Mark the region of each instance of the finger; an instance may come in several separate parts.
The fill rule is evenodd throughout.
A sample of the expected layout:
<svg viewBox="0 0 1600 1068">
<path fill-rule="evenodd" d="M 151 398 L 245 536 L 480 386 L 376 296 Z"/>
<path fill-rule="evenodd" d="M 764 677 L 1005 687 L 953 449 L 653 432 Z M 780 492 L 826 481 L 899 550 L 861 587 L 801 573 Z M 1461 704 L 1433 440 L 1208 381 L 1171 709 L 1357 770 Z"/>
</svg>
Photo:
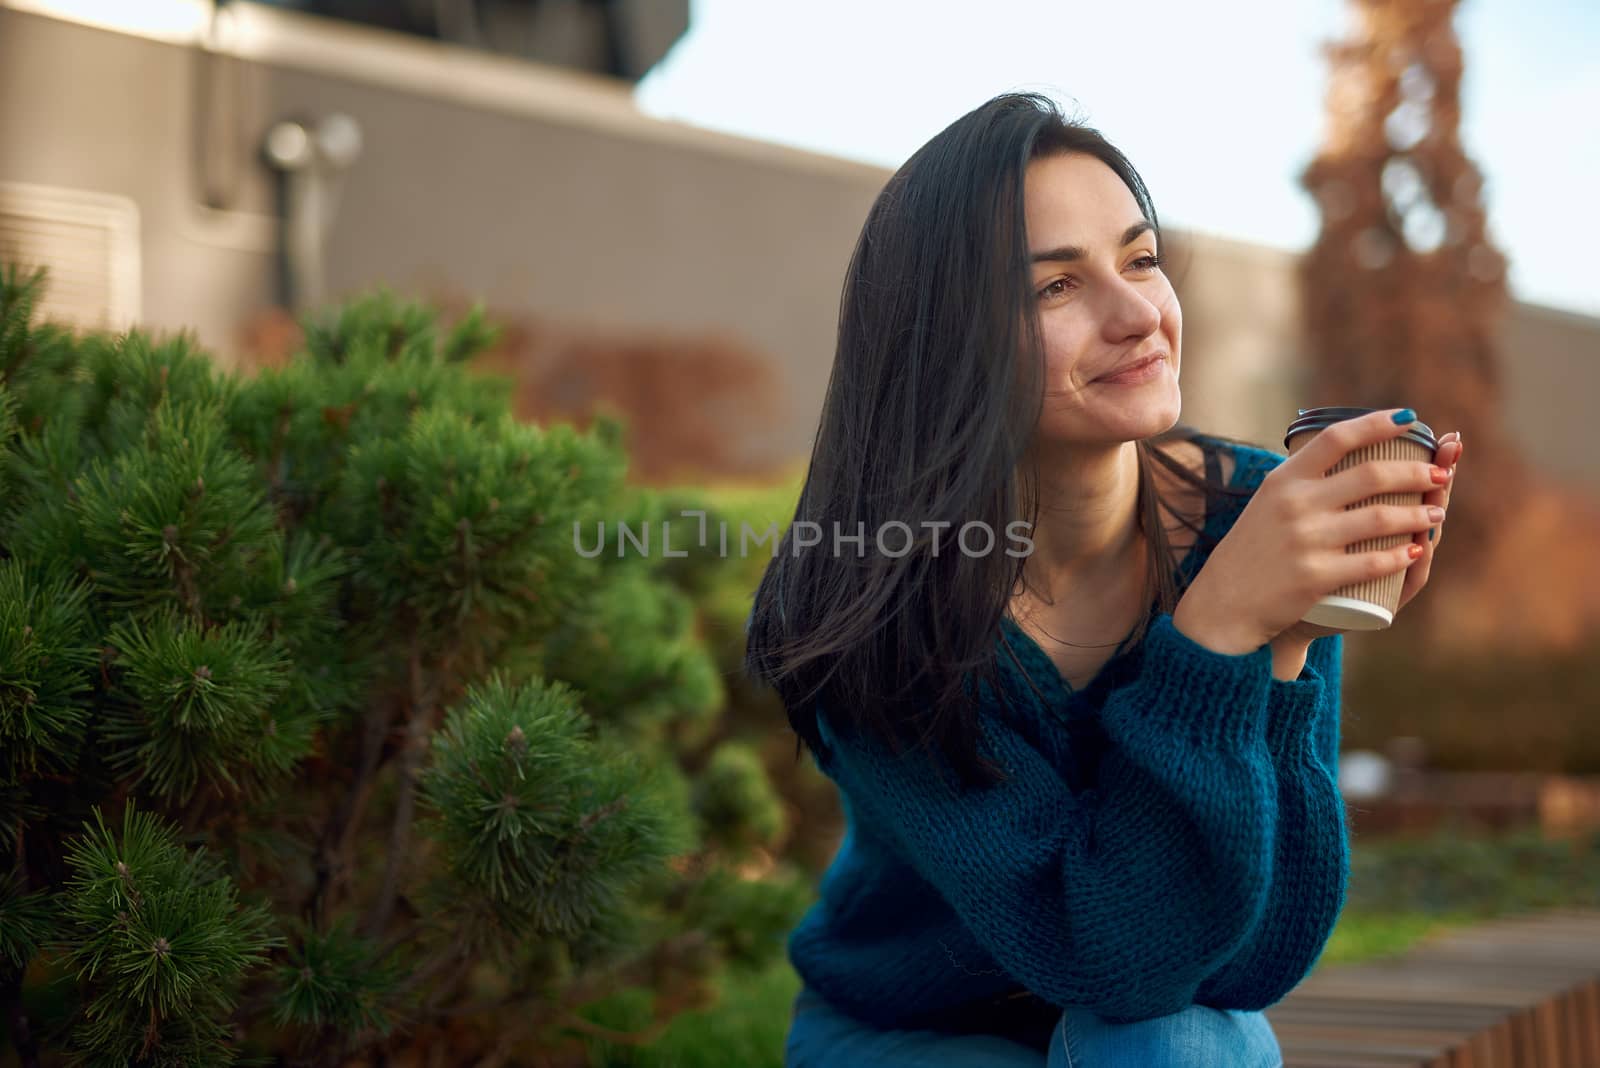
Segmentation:
<svg viewBox="0 0 1600 1068">
<path fill-rule="evenodd" d="M 1437 534 L 1442 528 L 1442 522 L 1440 527 L 1434 528 L 1435 536 L 1431 542 L 1426 531 L 1413 535 L 1412 542 L 1422 547 L 1422 555 L 1408 569 L 1404 580 L 1397 608 L 1401 608 L 1421 591 L 1431 575 L 1431 567 L 1438 545 Z"/>
<path fill-rule="evenodd" d="M 1328 476 L 1312 491 L 1312 498 L 1320 507 L 1331 510 L 1345 508 L 1381 495 L 1427 494 L 1448 485 L 1448 474 L 1442 482 L 1434 479 L 1433 471 L 1448 472 L 1447 468 L 1424 461 L 1394 460 L 1369 460 Z"/>
<path fill-rule="evenodd" d="M 1448 517 L 1449 487 L 1447 486 L 1425 494 L 1422 499 L 1423 507 L 1434 506 L 1445 509 Z M 1428 530 L 1416 535 L 1424 542 L 1428 542 L 1431 548 L 1436 548 L 1443 531 L 1444 520 L 1437 523 Z"/>
<path fill-rule="evenodd" d="M 1451 476 L 1443 487 L 1443 500 L 1439 503 L 1448 509 L 1448 504 L 1455 482 L 1456 467 L 1461 455 L 1462 447 L 1458 440 L 1454 445 L 1454 451 L 1447 464 L 1440 464 L 1449 471 Z"/>
<path fill-rule="evenodd" d="M 1441 438 L 1435 453 L 1433 463 L 1437 466 L 1453 471 L 1462 451 L 1459 431 L 1453 431 Z M 1448 499 L 1448 488 L 1453 482 L 1453 477 L 1450 482 L 1446 484 L 1445 498 Z"/>
<path fill-rule="evenodd" d="M 1426 494 L 1423 499 L 1424 504 L 1433 504 L 1448 510 L 1450 497 L 1454 486 L 1456 466 L 1464 450 L 1460 431 L 1453 431 L 1445 436 L 1436 452 L 1436 465 L 1446 467 L 1452 476 L 1441 489 Z M 1429 543 L 1426 559 L 1430 571 L 1433 556 L 1442 540 L 1444 530 L 1442 521 L 1437 527 L 1431 528 L 1428 534 Z"/>
<path fill-rule="evenodd" d="M 1421 591 L 1428 581 L 1431 571 L 1431 565 L 1437 544 L 1436 540 L 1431 547 L 1425 548 L 1423 556 L 1414 562 L 1407 570 L 1396 610 L 1402 608 Z M 1426 534 L 1416 536 L 1423 539 L 1423 544 L 1427 547 Z"/>
<path fill-rule="evenodd" d="M 1283 467 L 1292 464 L 1323 474 L 1352 451 L 1363 447 L 1399 437 L 1415 422 L 1415 413 L 1409 409 L 1383 409 L 1354 418 L 1341 420 L 1316 433 L 1311 441 L 1287 459 Z M 1395 415 L 1403 413 L 1410 416 L 1406 423 L 1398 424 L 1394 421 Z"/>
<path fill-rule="evenodd" d="M 1423 506 L 1435 506 L 1444 508 L 1448 511 L 1451 484 L 1446 484 L 1424 494 L 1421 502 Z"/>
<path fill-rule="evenodd" d="M 1321 573 L 1319 582 L 1324 588 L 1331 589 L 1378 580 L 1415 566 L 1426 553 L 1425 549 L 1416 556 L 1410 555 L 1415 542 L 1408 539 L 1397 546 L 1354 552 L 1335 552 L 1324 555 L 1319 563 L 1319 572 L 1323 566 L 1327 570 Z"/>
<path fill-rule="evenodd" d="M 1428 529 L 1443 521 L 1430 514 L 1430 508 L 1439 506 L 1426 504 L 1396 504 L 1380 503 L 1333 513 L 1324 520 L 1320 527 L 1319 538 L 1325 547 L 1345 547 L 1401 534 L 1426 543 Z"/>
</svg>

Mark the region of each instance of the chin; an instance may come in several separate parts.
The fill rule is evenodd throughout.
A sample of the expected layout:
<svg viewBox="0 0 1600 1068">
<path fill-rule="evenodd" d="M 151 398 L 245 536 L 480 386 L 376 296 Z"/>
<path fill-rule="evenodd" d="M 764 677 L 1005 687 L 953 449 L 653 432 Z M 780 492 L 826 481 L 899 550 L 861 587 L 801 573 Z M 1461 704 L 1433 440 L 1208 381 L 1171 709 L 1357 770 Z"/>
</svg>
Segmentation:
<svg viewBox="0 0 1600 1068">
<path fill-rule="evenodd" d="M 1176 383 L 1169 380 L 1166 388 L 1141 390 L 1139 396 L 1130 396 L 1118 405 L 1098 405 L 1082 408 L 1070 414 L 1063 412 L 1052 415 L 1047 408 L 1038 430 L 1045 440 L 1076 444 L 1124 442 L 1154 437 L 1169 430 L 1180 421 L 1182 398 Z"/>
<path fill-rule="evenodd" d="M 1181 408 L 1174 411 L 1171 417 L 1158 421 L 1162 424 L 1149 436 L 1156 436 L 1168 432 L 1181 423 Z"/>
<path fill-rule="evenodd" d="M 1167 432 L 1180 422 L 1176 415 L 1171 416 L 1143 421 L 1133 433 L 1127 436 L 1123 440 L 1143 440 L 1157 437 Z"/>
<path fill-rule="evenodd" d="M 1141 399 L 1136 408 L 1127 413 L 1127 421 L 1132 424 L 1131 429 L 1135 431 L 1134 437 L 1150 437 L 1167 431 L 1179 422 L 1181 415 L 1181 397 L 1175 385 L 1167 395 Z"/>
</svg>

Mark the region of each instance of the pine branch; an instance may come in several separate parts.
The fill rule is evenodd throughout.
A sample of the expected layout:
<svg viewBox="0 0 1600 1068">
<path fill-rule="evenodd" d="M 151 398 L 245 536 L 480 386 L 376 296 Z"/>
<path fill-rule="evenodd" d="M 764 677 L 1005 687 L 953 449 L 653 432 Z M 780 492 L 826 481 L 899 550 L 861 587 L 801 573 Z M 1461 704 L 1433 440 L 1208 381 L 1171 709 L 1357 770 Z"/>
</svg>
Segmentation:
<svg viewBox="0 0 1600 1068">
<path fill-rule="evenodd" d="M 317 877 L 304 910 L 320 932 L 328 925 L 328 905 L 344 883 L 350 866 L 350 844 L 360 823 L 384 747 L 394 715 L 394 701 L 380 700 L 368 709 L 362 739 L 362 755 L 355 768 L 355 777 L 328 816 L 313 866 Z"/>
<path fill-rule="evenodd" d="M 176 525 L 169 524 L 163 531 L 167 547 L 174 554 L 173 578 L 177 592 L 188 615 L 195 620 L 205 622 L 201 595 L 196 582 L 196 570 L 184 555 L 177 551 L 174 544 L 180 533 Z"/>
<path fill-rule="evenodd" d="M 141 1057 L 147 1057 L 151 1050 L 160 1039 L 160 1022 L 156 1004 L 152 1001 L 149 1008 L 149 1018 L 145 1033 L 145 1040 L 140 1053 Z"/>
<path fill-rule="evenodd" d="M 469 974 L 476 962 L 475 958 L 466 954 L 461 954 L 448 974 L 435 988 L 424 1004 L 425 1011 L 431 1016 L 436 1015 L 448 997 Z"/>
<path fill-rule="evenodd" d="M 369 709 L 365 724 L 359 761 L 354 779 L 340 798 L 325 827 L 314 864 L 316 875 L 315 884 L 304 911 L 320 931 L 326 929 L 328 905 L 342 886 L 350 868 L 350 853 L 381 759 L 384 744 L 393 720 L 396 702 L 386 698 Z"/>
<path fill-rule="evenodd" d="M 373 959 L 373 964 L 380 964 L 389 958 L 392 953 L 403 945 L 411 944 L 415 942 L 424 930 L 424 926 L 421 922 L 413 921 L 392 932 L 387 939 L 380 944 L 377 954 Z"/>
<path fill-rule="evenodd" d="M 283 499 L 285 448 L 293 409 L 283 405 L 279 410 L 274 426 L 270 455 L 266 466 L 269 473 L 269 493 L 276 502 Z"/>
<path fill-rule="evenodd" d="M 397 998 L 406 996 L 462 957 L 461 947 L 456 942 L 447 942 L 413 971 L 396 988 L 395 994 Z"/>
<path fill-rule="evenodd" d="M 433 720 L 432 698 L 423 668 L 420 638 L 414 636 L 409 663 L 409 677 L 411 698 L 399 772 L 400 780 L 382 886 L 368 918 L 366 933 L 373 938 L 380 938 L 390 919 L 409 847 L 409 839 L 414 816 L 418 772 Z"/>
</svg>

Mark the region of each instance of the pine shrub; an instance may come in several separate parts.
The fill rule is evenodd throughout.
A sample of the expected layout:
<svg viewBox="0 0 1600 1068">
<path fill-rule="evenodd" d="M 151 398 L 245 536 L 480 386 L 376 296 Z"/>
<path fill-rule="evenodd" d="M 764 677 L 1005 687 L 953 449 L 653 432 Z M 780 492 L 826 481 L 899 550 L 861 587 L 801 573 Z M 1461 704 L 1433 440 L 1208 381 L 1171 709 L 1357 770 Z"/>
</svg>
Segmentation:
<svg viewBox="0 0 1600 1068">
<path fill-rule="evenodd" d="M 448 1047 L 440 1063 L 581 1063 L 585 1041 L 643 1041 L 599 1026 L 583 1010 L 630 992 L 648 992 L 658 1018 L 708 1005 L 720 966 L 771 963 L 805 902 L 806 877 L 781 865 L 759 881 L 734 874 L 748 854 L 782 833 L 783 815 L 758 762 L 736 741 L 693 757 L 710 770 L 696 789 L 685 755 L 719 715 L 727 694 L 690 595 L 655 555 L 615 551 L 617 522 L 658 527 L 683 500 L 627 484 L 622 425 L 519 424 L 509 413 L 510 382 L 465 368 L 495 335 L 478 311 L 446 330 L 434 311 L 379 291 L 305 323 L 305 349 L 284 366 L 247 377 L 221 373 L 191 335 L 81 334 L 33 320 L 44 274 L 0 269 L 0 848 L 0 1026 L 22 1065 L 370 1064 L 376 1055 Z M 606 553 L 578 553 L 598 522 L 608 525 Z"/>
</svg>

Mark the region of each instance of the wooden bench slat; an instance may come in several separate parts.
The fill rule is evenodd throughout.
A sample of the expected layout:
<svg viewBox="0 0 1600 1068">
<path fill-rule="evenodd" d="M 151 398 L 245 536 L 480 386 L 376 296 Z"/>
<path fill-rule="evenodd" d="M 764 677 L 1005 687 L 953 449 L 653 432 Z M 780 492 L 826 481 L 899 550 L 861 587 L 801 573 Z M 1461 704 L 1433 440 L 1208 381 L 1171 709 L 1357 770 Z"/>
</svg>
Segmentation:
<svg viewBox="0 0 1600 1068">
<path fill-rule="evenodd" d="M 1286 1068 L 1600 1068 L 1600 911 L 1566 909 L 1514 917 L 1433 937 L 1398 958 L 1318 969 L 1284 1000 L 1265 1010 L 1285 1054 Z"/>
</svg>

